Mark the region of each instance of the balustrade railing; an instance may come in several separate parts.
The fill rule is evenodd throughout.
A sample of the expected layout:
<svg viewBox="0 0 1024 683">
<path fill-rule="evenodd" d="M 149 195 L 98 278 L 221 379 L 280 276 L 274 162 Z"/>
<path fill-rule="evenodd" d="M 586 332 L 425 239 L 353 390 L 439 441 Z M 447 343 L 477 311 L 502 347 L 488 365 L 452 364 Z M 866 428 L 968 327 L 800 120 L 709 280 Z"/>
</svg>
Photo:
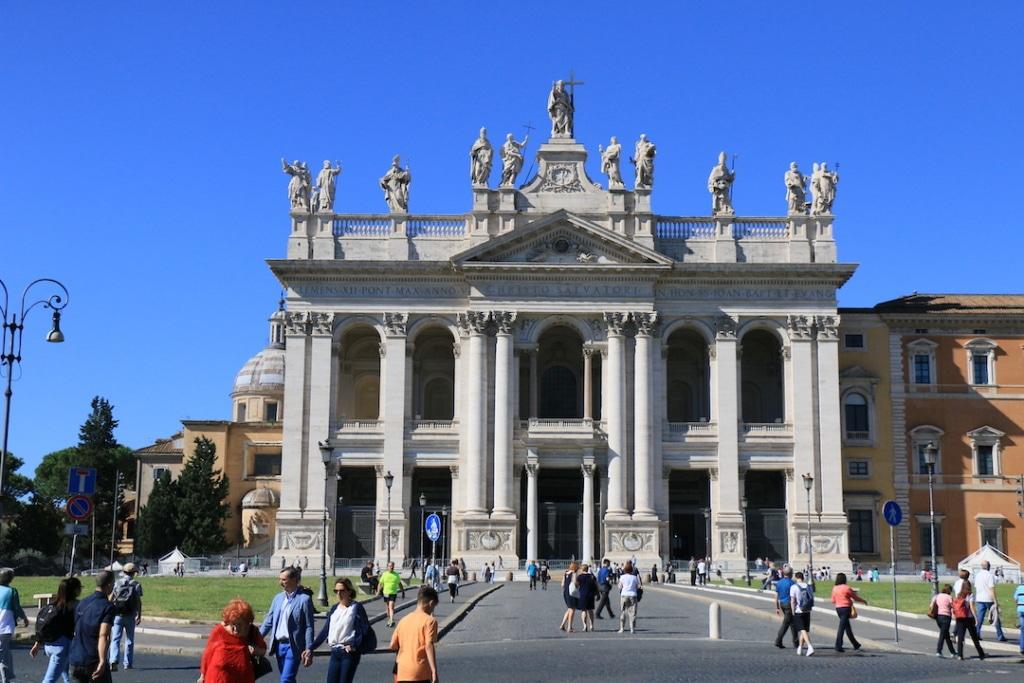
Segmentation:
<svg viewBox="0 0 1024 683">
<path fill-rule="evenodd" d="M 775 422 L 776 423 L 743 423 L 742 430 L 744 434 L 755 435 L 784 435 L 791 432 L 792 426 L 790 423 Z"/>
<path fill-rule="evenodd" d="M 387 236 L 391 231 L 392 221 L 390 216 L 384 215 L 365 215 L 363 216 L 352 216 L 336 217 L 333 221 L 333 232 L 335 236 Z"/>
<path fill-rule="evenodd" d="M 376 420 L 339 420 L 331 423 L 332 427 L 334 431 L 351 432 L 376 432 L 381 430 L 383 426 L 383 422 Z"/>
<path fill-rule="evenodd" d="M 701 421 L 703 422 L 671 422 L 667 423 L 667 432 L 674 434 L 703 433 L 713 433 L 717 431 L 717 425 L 713 422 Z"/>
<path fill-rule="evenodd" d="M 711 219 L 693 218 L 659 217 L 655 225 L 655 234 L 657 238 L 669 239 L 715 238 L 715 221 Z"/>
<path fill-rule="evenodd" d="M 438 433 L 451 432 L 457 430 L 458 426 L 458 421 L 452 420 L 411 420 L 408 425 L 411 432 L 427 432 Z"/>
<path fill-rule="evenodd" d="M 462 237 L 466 231 L 466 219 L 462 217 L 455 218 L 451 217 L 430 217 L 410 218 L 406 224 L 407 236 L 412 237 L 429 236 L 436 237 Z"/>
<path fill-rule="evenodd" d="M 789 235 L 789 222 L 787 218 L 776 218 L 735 218 L 733 222 L 733 233 L 735 238 L 786 239 Z"/>
</svg>

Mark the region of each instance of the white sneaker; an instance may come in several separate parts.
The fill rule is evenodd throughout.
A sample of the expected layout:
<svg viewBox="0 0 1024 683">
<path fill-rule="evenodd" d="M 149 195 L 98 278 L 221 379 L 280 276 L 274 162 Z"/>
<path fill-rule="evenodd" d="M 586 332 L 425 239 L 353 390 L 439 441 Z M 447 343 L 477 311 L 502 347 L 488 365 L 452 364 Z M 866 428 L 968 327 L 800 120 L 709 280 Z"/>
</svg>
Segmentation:
<svg viewBox="0 0 1024 683">
<path fill-rule="evenodd" d="M 802 651 L 802 645 L 798 645 L 796 649 L 796 654 L 799 656 L 803 654 Z"/>
<path fill-rule="evenodd" d="M 620 627 L 620 629 L 618 629 L 617 633 L 621 634 L 624 633 L 624 629 Z"/>
<path fill-rule="evenodd" d="M 814 650 L 813 646 L 809 645 L 808 644 L 808 648 L 806 654 L 807 657 L 811 656 L 814 652 Z"/>
</svg>

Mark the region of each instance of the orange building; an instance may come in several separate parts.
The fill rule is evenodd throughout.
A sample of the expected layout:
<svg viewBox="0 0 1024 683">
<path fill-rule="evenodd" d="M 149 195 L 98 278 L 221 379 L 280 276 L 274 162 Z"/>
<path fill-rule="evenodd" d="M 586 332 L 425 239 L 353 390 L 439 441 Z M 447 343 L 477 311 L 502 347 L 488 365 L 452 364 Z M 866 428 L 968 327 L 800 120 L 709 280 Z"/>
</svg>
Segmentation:
<svg viewBox="0 0 1024 683">
<path fill-rule="evenodd" d="M 1015 558 L 1024 557 L 1024 519 L 1020 517 L 1019 477 L 1024 470 L 1024 295 L 914 294 L 878 304 L 873 310 L 887 326 L 891 385 L 892 468 L 895 497 L 910 520 L 899 527 L 897 555 L 902 569 L 927 567 L 931 562 L 928 479 L 923 450 L 932 442 L 938 450 L 934 479 L 937 564 L 949 567 L 987 543 Z"/>
</svg>

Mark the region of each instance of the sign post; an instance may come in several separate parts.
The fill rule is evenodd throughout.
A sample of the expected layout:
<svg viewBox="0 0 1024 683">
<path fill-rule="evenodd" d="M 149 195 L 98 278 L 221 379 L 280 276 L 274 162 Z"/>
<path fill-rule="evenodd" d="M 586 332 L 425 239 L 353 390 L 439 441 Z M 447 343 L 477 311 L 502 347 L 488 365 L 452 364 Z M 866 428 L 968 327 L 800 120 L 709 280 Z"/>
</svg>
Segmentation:
<svg viewBox="0 0 1024 683">
<path fill-rule="evenodd" d="M 436 543 L 440 535 L 441 521 L 439 517 L 436 513 L 431 513 L 426 519 L 424 526 L 426 533 L 432 544 L 431 557 L 432 561 L 435 561 Z"/>
<path fill-rule="evenodd" d="M 899 644 L 897 593 L 894 530 L 901 522 L 903 515 L 901 508 L 897 502 L 890 500 L 885 503 L 883 509 L 883 516 L 889 526 L 890 554 L 890 571 L 892 583 L 893 622 L 894 628 L 895 644 Z"/>
</svg>

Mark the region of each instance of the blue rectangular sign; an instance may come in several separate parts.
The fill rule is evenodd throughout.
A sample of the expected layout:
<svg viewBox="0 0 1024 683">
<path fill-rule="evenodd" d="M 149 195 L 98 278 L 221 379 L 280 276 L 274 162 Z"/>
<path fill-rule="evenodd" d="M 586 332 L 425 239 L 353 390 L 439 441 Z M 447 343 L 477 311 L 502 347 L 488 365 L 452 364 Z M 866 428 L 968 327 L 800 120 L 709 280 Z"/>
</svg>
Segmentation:
<svg viewBox="0 0 1024 683">
<path fill-rule="evenodd" d="M 67 491 L 69 495 L 94 495 L 96 486 L 97 473 L 95 468 L 73 467 L 69 469 L 68 487 Z"/>
</svg>

